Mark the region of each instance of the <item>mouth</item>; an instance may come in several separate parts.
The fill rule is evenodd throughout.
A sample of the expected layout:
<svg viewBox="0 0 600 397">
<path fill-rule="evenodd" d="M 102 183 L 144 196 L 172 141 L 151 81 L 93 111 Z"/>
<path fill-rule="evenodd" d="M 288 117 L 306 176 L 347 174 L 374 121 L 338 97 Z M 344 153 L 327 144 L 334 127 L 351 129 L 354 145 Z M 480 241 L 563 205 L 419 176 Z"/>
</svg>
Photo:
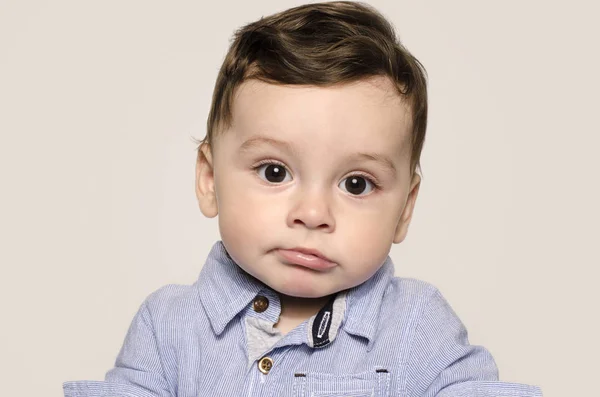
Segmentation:
<svg viewBox="0 0 600 397">
<path fill-rule="evenodd" d="M 285 261 L 308 268 L 315 270 L 322 271 L 335 267 L 337 264 L 329 259 L 319 251 L 315 249 L 300 247 L 295 247 L 290 249 L 277 249 L 276 251 L 280 257 L 282 257 Z"/>
</svg>

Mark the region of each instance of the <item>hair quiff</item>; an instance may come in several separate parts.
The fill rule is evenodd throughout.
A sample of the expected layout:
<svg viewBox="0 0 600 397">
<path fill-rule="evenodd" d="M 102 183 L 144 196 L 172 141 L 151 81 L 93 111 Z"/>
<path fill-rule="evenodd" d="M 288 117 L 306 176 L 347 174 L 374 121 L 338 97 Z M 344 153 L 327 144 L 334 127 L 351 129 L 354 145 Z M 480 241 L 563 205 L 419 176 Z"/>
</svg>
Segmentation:
<svg viewBox="0 0 600 397">
<path fill-rule="evenodd" d="M 412 121 L 411 142 L 411 175 L 420 165 L 420 157 L 425 137 L 427 118 L 427 92 L 426 71 L 420 62 L 407 51 L 396 37 L 393 27 L 376 9 L 364 3 L 345 1 L 309 4 L 296 7 L 262 18 L 237 30 L 219 72 L 214 89 L 210 111 L 207 122 L 207 135 L 199 144 L 207 143 L 211 149 L 214 138 L 217 133 L 231 126 L 233 101 L 235 89 L 248 79 L 257 79 L 271 84 L 329 86 L 353 82 L 375 76 L 388 76 L 394 82 L 398 92 L 409 106 Z"/>
</svg>

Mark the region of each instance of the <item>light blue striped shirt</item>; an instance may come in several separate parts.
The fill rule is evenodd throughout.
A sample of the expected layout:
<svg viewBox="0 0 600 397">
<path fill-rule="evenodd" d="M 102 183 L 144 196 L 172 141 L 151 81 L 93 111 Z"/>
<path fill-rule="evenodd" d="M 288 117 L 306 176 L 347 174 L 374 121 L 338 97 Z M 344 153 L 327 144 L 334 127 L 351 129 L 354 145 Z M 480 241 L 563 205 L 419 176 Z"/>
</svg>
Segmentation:
<svg viewBox="0 0 600 397">
<path fill-rule="evenodd" d="M 389 257 L 375 275 L 362 284 L 338 294 L 318 313 L 284 336 L 274 327 L 281 309 L 277 293 L 239 268 L 228 255 L 220 240 L 213 247 L 197 281 L 191 285 L 166 285 L 148 296 L 133 319 L 113 368 L 106 373 L 104 381 L 70 381 L 63 384 L 65 397 L 179 397 L 224 396 L 361 397 L 365 396 L 440 397 L 532 397 L 543 396 L 540 387 L 499 381 L 497 367 L 491 354 L 483 347 L 469 344 L 465 327 L 437 288 L 426 282 L 410 278 L 394 277 L 394 265 Z"/>
</svg>

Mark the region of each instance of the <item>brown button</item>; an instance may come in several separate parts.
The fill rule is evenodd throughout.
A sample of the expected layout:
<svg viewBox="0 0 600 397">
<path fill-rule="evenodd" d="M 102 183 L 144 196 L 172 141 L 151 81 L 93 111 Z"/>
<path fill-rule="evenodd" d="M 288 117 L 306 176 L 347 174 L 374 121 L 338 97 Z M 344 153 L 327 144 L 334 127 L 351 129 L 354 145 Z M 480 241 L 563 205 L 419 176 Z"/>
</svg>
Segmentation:
<svg viewBox="0 0 600 397">
<path fill-rule="evenodd" d="M 273 360 L 269 357 L 263 357 L 258 363 L 258 367 L 260 371 L 264 374 L 268 374 L 271 369 L 273 365 Z"/>
<path fill-rule="evenodd" d="M 253 306 L 254 310 L 259 313 L 261 313 L 268 309 L 269 303 L 268 299 L 264 296 L 259 295 L 254 299 Z"/>
</svg>

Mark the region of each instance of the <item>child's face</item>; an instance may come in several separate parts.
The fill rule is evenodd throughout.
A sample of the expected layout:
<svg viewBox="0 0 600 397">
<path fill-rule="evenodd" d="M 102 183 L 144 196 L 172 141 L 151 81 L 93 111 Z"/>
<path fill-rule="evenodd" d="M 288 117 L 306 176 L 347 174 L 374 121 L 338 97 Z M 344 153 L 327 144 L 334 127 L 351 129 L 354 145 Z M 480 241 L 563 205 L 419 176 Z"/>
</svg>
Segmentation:
<svg viewBox="0 0 600 397">
<path fill-rule="evenodd" d="M 282 294 L 300 297 L 321 297 L 358 285 L 372 276 L 384 262 L 393 242 L 398 243 L 404 239 L 418 192 L 419 174 L 410 175 L 410 114 L 388 79 L 379 78 L 331 88 L 299 86 L 279 86 L 251 80 L 239 86 L 234 102 L 232 127 L 217 136 L 213 149 L 213 158 L 205 147 L 197 165 L 197 193 L 202 212 L 210 218 L 218 214 L 221 238 L 232 259 L 247 272 Z M 298 265 L 280 250 L 298 247 L 317 249 L 330 260 L 328 269 L 318 270 Z M 306 261 L 313 263 L 315 257 L 305 256 Z"/>
</svg>

